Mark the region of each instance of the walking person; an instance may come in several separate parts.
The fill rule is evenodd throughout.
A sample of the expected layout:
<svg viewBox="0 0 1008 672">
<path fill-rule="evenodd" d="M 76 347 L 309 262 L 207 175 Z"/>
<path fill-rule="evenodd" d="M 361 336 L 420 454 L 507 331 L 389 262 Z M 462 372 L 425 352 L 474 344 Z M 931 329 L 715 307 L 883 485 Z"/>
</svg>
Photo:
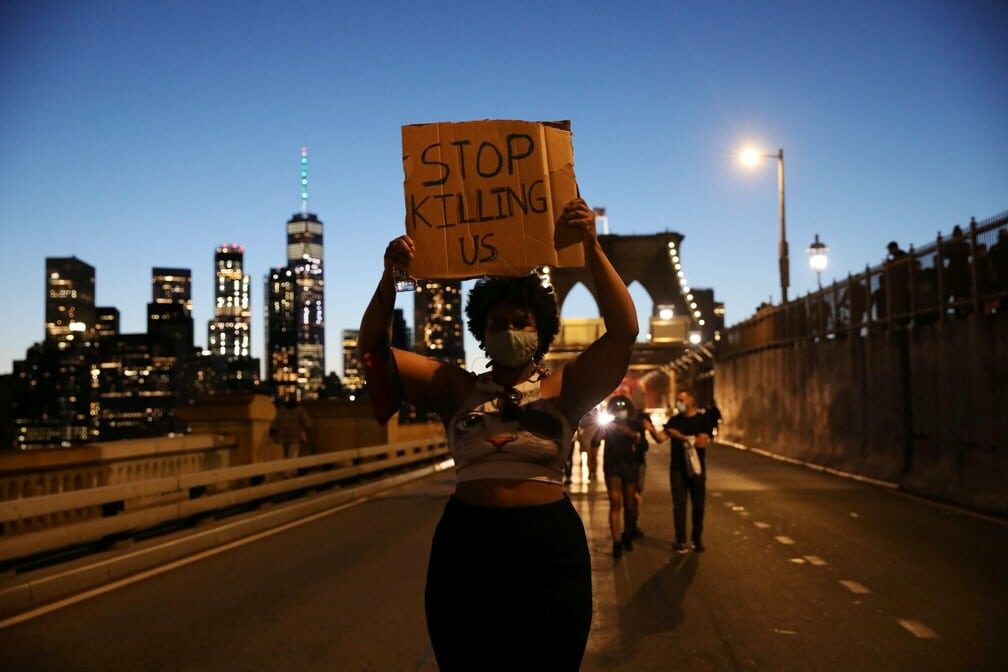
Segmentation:
<svg viewBox="0 0 1008 672">
<path fill-rule="evenodd" d="M 604 440 L 603 467 L 609 503 L 609 524 L 613 542 L 612 553 L 614 558 L 619 558 L 624 550 L 631 551 L 633 547 L 630 531 L 635 525 L 638 513 L 636 492 L 638 487 L 639 463 L 636 454 L 644 430 L 635 412 L 631 399 L 622 395 L 616 395 L 608 401 L 606 409 L 611 419 L 599 427 L 593 443 L 596 447 Z"/>
<path fill-rule="evenodd" d="M 646 478 L 646 455 L 650 447 L 647 437 L 648 433 L 658 444 L 664 440 L 661 434 L 657 431 L 649 414 L 642 408 L 637 408 L 637 418 L 644 431 L 640 432 L 640 437 L 635 454 L 638 462 L 638 482 L 635 494 L 637 514 L 633 521 L 633 525 L 627 528 L 631 540 L 637 540 L 645 535 L 639 525 L 640 513 L 642 509 Z"/>
<path fill-rule="evenodd" d="M 560 328 L 555 297 L 536 277 L 482 279 L 471 289 L 466 310 L 469 329 L 490 358 L 490 370 L 478 376 L 452 364 L 389 347 L 395 294 L 394 271 L 408 271 L 415 247 L 408 235 L 392 240 L 385 253 L 384 274 L 362 320 L 358 344 L 366 365 L 380 361 L 408 402 L 434 409 L 443 421 L 455 465 L 456 485 L 434 533 L 428 566 L 425 603 L 428 631 L 440 671 L 541 669 L 573 671 L 580 667 L 592 619 L 591 564 L 584 526 L 562 486 L 563 469 L 577 422 L 618 384 L 625 374 L 638 332 L 636 312 L 627 288 L 604 254 L 596 237 L 594 213 L 582 199 L 568 202 L 559 217 L 558 228 L 580 234 L 606 333 L 557 371 L 550 372 L 540 364 Z"/>
<path fill-rule="evenodd" d="M 694 393 L 686 388 L 677 393 L 676 407 L 677 413 L 668 419 L 663 428 L 664 434 L 671 440 L 670 455 L 670 488 L 672 496 L 675 534 L 674 551 L 686 552 L 687 531 L 686 526 L 687 498 L 692 511 L 690 537 L 694 552 L 703 552 L 705 547 L 702 541 L 707 470 L 706 465 L 706 449 L 720 417 L 720 412 L 705 412 L 697 407 Z M 690 459 L 692 450 L 696 452 L 696 460 Z"/>
<path fill-rule="evenodd" d="M 302 447 L 307 448 L 308 438 L 308 431 L 311 426 L 311 421 L 303 407 L 299 405 L 295 396 L 291 394 L 286 397 L 283 403 L 278 405 L 275 418 L 271 424 L 270 431 L 271 438 L 283 446 L 284 457 L 289 459 L 298 457 Z"/>
<path fill-rule="evenodd" d="M 599 414 L 598 409 L 592 409 L 581 418 L 577 427 L 576 433 L 579 450 L 587 455 L 586 459 L 588 474 L 588 481 L 596 481 L 598 468 L 598 445 L 594 443 L 594 438 L 597 431 Z"/>
</svg>

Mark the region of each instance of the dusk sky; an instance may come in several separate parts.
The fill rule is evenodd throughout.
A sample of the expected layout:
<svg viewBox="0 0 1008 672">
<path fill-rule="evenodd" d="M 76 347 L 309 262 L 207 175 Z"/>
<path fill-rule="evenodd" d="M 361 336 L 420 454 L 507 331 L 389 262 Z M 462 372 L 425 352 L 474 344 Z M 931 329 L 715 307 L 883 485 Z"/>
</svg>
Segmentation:
<svg viewBox="0 0 1008 672">
<path fill-rule="evenodd" d="M 1008 2 L 993 1 L 835 2 L 577 2 L 439 3 L 7 2 L 0 6 L 0 255 L 0 374 L 44 335 L 44 258 L 75 255 L 96 267 L 98 305 L 119 308 L 124 332 L 144 331 L 152 266 L 192 268 L 196 343 L 204 347 L 213 298 L 213 251 L 219 243 L 242 243 L 253 292 L 253 353 L 263 356 L 263 279 L 269 268 L 285 264 L 285 222 L 299 207 L 299 150 L 310 150 L 309 206 L 325 223 L 327 369 L 342 372 L 340 331 L 355 327 L 379 277 L 384 246 L 404 229 L 400 126 L 411 123 L 479 119 L 572 120 L 578 186 L 591 205 L 607 207 L 612 233 L 681 232 L 684 269 L 692 286 L 713 288 L 730 324 L 742 320 L 771 295 L 779 301 L 776 165 L 768 160 L 754 170 L 741 167 L 734 153 L 748 143 L 785 152 L 792 297 L 816 286 L 804 251 L 817 232 L 831 250 L 826 280 L 881 262 L 886 241 L 923 245 L 974 216 L 981 220 L 1008 209 Z M 582 293 L 564 307 L 564 316 L 598 314 Z M 643 314 L 651 310 L 644 291 L 632 292 Z M 470 340 L 466 357 L 478 358 Z"/>
</svg>

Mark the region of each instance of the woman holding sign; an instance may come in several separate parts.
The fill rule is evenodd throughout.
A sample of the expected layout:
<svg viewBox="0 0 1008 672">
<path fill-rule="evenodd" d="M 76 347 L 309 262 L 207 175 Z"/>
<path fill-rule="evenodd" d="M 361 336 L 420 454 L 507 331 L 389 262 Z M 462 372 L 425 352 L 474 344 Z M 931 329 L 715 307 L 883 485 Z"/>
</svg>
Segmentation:
<svg viewBox="0 0 1008 672">
<path fill-rule="evenodd" d="M 457 484 L 435 532 L 429 562 L 425 598 L 428 627 L 438 665 L 443 672 L 456 670 L 579 669 L 588 636 L 592 606 L 590 558 L 583 524 L 563 490 L 563 469 L 577 422 L 617 386 L 625 374 L 638 332 L 636 312 L 626 287 L 606 257 L 596 237 L 594 212 L 580 198 L 565 205 L 557 228 L 572 229 L 581 237 L 606 333 L 558 371 L 548 372 L 540 363 L 560 328 L 555 296 L 535 276 L 481 279 L 471 290 L 467 307 L 468 327 L 490 358 L 491 371 L 478 376 L 454 365 L 389 347 L 395 293 L 394 272 L 409 270 L 415 247 L 407 235 L 393 240 L 385 251 L 385 271 L 360 326 L 359 349 L 368 362 L 387 362 L 393 386 L 400 385 L 407 402 L 437 411 L 444 423 L 455 463 Z"/>
</svg>

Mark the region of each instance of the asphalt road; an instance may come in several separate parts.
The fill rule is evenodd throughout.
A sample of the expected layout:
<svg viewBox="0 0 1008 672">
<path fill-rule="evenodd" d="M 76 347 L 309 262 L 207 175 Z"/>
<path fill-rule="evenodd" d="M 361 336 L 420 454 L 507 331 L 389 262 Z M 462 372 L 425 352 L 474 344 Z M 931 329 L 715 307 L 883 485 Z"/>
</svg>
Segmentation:
<svg viewBox="0 0 1008 672">
<path fill-rule="evenodd" d="M 673 554 L 666 444 L 651 451 L 641 524 L 647 535 L 619 561 L 611 558 L 604 484 L 576 478 L 570 493 L 585 522 L 593 555 L 595 609 L 583 670 L 1008 670 L 1008 524 L 724 446 L 710 450 L 705 553 Z M 422 593 L 430 537 L 453 481 L 444 473 L 387 492 L 355 506 L 0 629 L 0 669 L 5 671 L 148 670 L 436 670 L 425 630 Z"/>
</svg>

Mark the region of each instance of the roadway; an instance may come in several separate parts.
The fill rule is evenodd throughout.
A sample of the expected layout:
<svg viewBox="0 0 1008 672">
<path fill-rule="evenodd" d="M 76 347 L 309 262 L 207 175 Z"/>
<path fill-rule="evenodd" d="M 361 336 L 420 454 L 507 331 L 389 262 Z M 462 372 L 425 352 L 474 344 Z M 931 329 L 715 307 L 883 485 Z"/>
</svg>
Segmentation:
<svg viewBox="0 0 1008 672">
<path fill-rule="evenodd" d="M 611 558 L 604 485 L 577 474 L 570 493 L 586 525 L 593 556 L 595 609 L 583 670 L 999 670 L 1008 667 L 1008 571 L 1008 526 L 1005 522 L 720 445 L 710 450 L 706 553 L 673 554 L 666 445 L 651 450 L 641 525 L 647 534 L 620 561 Z M 422 593 L 430 537 L 452 484 L 451 472 L 443 472 L 252 541 L 23 621 L 0 625 L 0 668 L 6 671 L 145 670 L 436 670 L 424 625 Z"/>
</svg>

